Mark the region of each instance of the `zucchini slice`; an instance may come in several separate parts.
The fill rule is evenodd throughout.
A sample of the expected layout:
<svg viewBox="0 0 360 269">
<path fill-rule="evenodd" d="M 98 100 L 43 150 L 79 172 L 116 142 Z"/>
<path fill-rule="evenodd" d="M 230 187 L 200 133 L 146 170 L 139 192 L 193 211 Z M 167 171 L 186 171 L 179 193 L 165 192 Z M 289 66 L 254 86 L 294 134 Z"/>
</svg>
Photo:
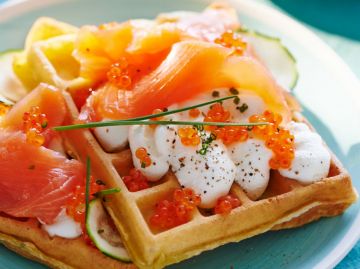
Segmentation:
<svg viewBox="0 0 360 269">
<path fill-rule="evenodd" d="M 273 75 L 277 82 L 284 88 L 289 91 L 295 88 L 299 77 L 295 58 L 285 45 L 283 45 L 280 38 L 269 36 L 259 32 L 252 30 L 244 29 L 240 29 L 238 32 L 245 37 L 248 42 L 254 47 L 256 53 L 268 68 Z"/>
<path fill-rule="evenodd" d="M 96 198 L 90 202 L 86 219 L 86 228 L 89 235 L 91 239 L 99 250 L 106 255 L 124 262 L 132 262 L 127 251 L 122 243 L 121 239 L 117 230 L 113 227 L 111 219 L 105 210 L 103 206 L 100 198 Z"/>
</svg>

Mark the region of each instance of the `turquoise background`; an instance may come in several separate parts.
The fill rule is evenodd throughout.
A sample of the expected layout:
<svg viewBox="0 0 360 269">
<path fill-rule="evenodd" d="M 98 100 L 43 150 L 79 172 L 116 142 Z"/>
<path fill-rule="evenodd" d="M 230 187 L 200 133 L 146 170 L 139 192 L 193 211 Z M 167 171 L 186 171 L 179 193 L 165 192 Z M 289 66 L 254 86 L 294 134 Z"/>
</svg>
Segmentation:
<svg viewBox="0 0 360 269">
<path fill-rule="evenodd" d="M 256 0 L 274 6 L 282 10 L 286 13 L 302 21 L 306 24 L 338 53 L 350 66 L 360 79 L 360 1 L 354 0 L 346 0 L 342 1 L 336 0 L 316 0 L 312 1 L 306 0 Z M 337 267 L 337 269 L 352 268 L 360 268 L 360 244 L 359 242 Z M 29 268 L 31 263 L 25 260 L 19 260 L 17 254 L 10 253 L 6 256 L 9 257 L 9 261 L 6 265 L 6 269 L 19 268 Z M 218 250 L 221 255 L 227 255 L 227 248 L 236 248 L 245 247 L 247 252 L 251 252 L 257 246 L 251 243 L 247 245 L 242 244 L 230 245 L 223 247 Z M 291 232 L 283 231 L 279 233 L 285 241 L 291 240 L 291 236 L 295 233 L 303 233 L 299 229 Z M 272 259 L 281 258 L 285 261 L 291 261 L 292 257 L 278 257 L 267 257 Z M 273 239 L 271 233 L 260 236 L 266 241 L 266 238 Z M 204 261 L 211 258 L 207 254 L 200 256 Z M 312 232 L 312 223 L 303 228 Z M 0 263 L 0 269 L 5 269 L 5 267 Z M 185 263 L 191 267 L 191 261 Z M 318 242 L 323 244 L 327 242 Z M 1 3 L 6 1 L 0 0 Z M 0 247 L 0 251 L 4 251 Z M 321 220 L 325 222 L 328 220 Z"/>
</svg>

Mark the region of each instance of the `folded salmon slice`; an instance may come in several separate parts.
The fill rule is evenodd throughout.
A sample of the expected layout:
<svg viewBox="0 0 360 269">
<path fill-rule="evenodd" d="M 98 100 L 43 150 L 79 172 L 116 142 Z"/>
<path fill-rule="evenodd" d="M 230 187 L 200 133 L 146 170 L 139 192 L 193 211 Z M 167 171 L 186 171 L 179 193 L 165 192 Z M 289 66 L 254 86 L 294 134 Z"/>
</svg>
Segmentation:
<svg viewBox="0 0 360 269">
<path fill-rule="evenodd" d="M 116 119 L 125 119 L 150 114 L 154 109 L 167 107 L 173 104 L 188 100 L 200 93 L 210 91 L 222 87 L 234 87 L 255 92 L 264 100 L 270 110 L 282 114 L 285 121 L 290 120 L 290 112 L 285 100 L 282 89 L 278 86 L 266 68 L 258 61 L 252 57 L 232 55 L 232 50 L 212 43 L 197 41 L 185 41 L 174 44 L 168 56 L 154 71 L 140 80 L 130 91 L 117 88 L 110 84 L 106 84 L 89 98 L 80 119 L 101 119 L 105 118 Z M 89 116 L 89 112 L 96 115 Z"/>
<path fill-rule="evenodd" d="M 47 127 L 43 134 L 45 138 L 45 146 L 49 145 L 52 140 L 57 137 L 60 138 L 59 134 L 50 128 L 63 124 L 67 111 L 65 101 L 61 90 L 46 84 L 42 83 L 12 107 L 11 109 L 0 122 L 0 128 L 4 128 L 9 129 L 13 131 L 23 131 L 23 117 L 25 112 L 29 112 L 31 108 L 35 106 L 39 107 L 40 112 L 45 114 L 47 118 L 48 122 Z"/>
<path fill-rule="evenodd" d="M 0 210 L 10 215 L 17 217 L 35 217 L 46 223 L 52 223 L 67 202 L 72 197 L 75 186 L 84 184 L 85 180 L 85 174 L 83 164 L 75 160 L 70 160 L 56 152 L 46 148 L 33 145 L 26 141 L 26 136 L 23 132 L 23 115 L 34 106 L 38 106 L 41 113 L 45 113 L 48 120 L 48 126 L 44 133 L 46 140 L 45 145 L 49 143 L 53 137 L 60 136 L 50 127 L 61 125 L 65 118 L 67 112 L 64 98 L 60 90 L 54 87 L 45 84 L 41 84 L 15 105 L 3 119 L 0 128 Z"/>
<path fill-rule="evenodd" d="M 69 160 L 60 154 L 44 147 L 35 146 L 26 142 L 26 138 L 23 133 L 16 131 L 3 130 L 0 131 L 0 211 L 15 217 L 34 217 L 45 223 L 53 223 L 56 217 L 72 197 L 76 186 L 84 184 L 85 178 L 85 170 L 83 164 L 76 160 Z"/>
<path fill-rule="evenodd" d="M 48 127 L 52 127 L 57 126 L 62 124 L 65 118 L 66 112 L 66 106 L 64 98 L 60 90 L 54 87 L 47 84 L 41 83 L 41 84 L 13 106 L 0 123 L 0 127 L 10 128 L 13 130 L 22 130 L 23 126 L 23 117 L 24 113 L 30 111 L 31 107 L 38 106 L 41 112 L 46 114 L 48 121 Z"/>
<path fill-rule="evenodd" d="M 192 40 L 214 41 L 215 38 L 220 37 L 222 33 L 228 30 L 234 30 L 239 27 L 238 19 L 234 10 L 227 5 L 212 5 L 203 12 L 194 14 L 187 12 L 173 13 L 163 14 L 155 20 L 131 20 L 121 23 L 116 22 L 100 25 L 99 27 L 93 26 L 85 26 L 81 27 L 77 36 L 75 44 L 74 57 L 80 62 L 80 76 L 92 81 L 94 87 L 107 80 L 106 75 L 112 64 L 119 61 L 125 56 L 130 65 L 135 65 L 140 72 L 134 80 L 151 72 L 163 61 L 173 45 L 179 41 Z"/>
<path fill-rule="evenodd" d="M 156 18 L 156 22 L 163 24 L 169 23 L 175 25 L 183 34 L 198 40 L 208 41 L 212 42 L 227 30 L 235 30 L 239 28 L 240 24 L 237 17 L 236 10 L 224 2 L 215 3 L 206 8 L 203 12 L 199 13 L 195 12 L 179 11 L 161 14 Z"/>
</svg>

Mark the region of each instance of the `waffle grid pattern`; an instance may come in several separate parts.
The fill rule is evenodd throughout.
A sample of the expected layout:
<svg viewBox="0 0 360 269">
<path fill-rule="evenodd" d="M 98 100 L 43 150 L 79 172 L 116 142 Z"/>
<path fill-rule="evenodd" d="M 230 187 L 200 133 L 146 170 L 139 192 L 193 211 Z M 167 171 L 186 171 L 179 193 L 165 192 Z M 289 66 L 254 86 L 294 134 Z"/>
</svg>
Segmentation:
<svg viewBox="0 0 360 269">
<path fill-rule="evenodd" d="M 108 187 L 120 187 L 122 192 L 107 198 L 105 204 L 116 225 L 119 230 L 125 245 L 137 266 L 141 268 L 161 268 L 169 264 L 175 263 L 226 243 L 238 241 L 272 229 L 289 228 L 299 226 L 323 216 L 329 216 L 341 213 L 356 199 L 356 195 L 352 187 L 350 177 L 334 156 L 332 163 L 329 178 L 307 186 L 296 184 L 291 185 L 289 192 L 277 195 L 267 191 L 262 199 L 253 202 L 239 186 L 235 183 L 230 190 L 241 200 L 241 206 L 233 210 L 226 218 L 220 215 L 210 215 L 202 210 L 197 210 L 190 222 L 163 232 L 152 231 L 147 221 L 156 203 L 171 194 L 172 190 L 179 187 L 176 177 L 170 172 L 156 185 L 150 188 L 136 192 L 129 192 L 120 177 L 127 174 L 132 165 L 131 154 L 128 149 L 117 153 L 105 153 L 89 130 L 75 130 L 64 132 L 66 138 L 83 161 L 88 155 L 92 160 L 94 174 L 105 181 Z M 68 123 L 72 123 L 78 117 L 78 112 L 69 94 L 64 93 L 70 112 Z M 309 217 L 300 219 L 302 215 L 306 216 L 310 213 Z M 78 141 L 85 141 L 85 143 L 78 143 Z"/>
</svg>

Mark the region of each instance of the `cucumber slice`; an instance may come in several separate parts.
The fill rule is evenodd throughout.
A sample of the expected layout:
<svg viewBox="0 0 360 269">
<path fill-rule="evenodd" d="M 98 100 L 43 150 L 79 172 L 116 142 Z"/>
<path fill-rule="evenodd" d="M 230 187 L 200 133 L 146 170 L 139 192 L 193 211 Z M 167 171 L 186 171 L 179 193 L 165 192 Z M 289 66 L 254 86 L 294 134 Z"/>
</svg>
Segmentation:
<svg viewBox="0 0 360 269">
<path fill-rule="evenodd" d="M 26 95 L 27 91 L 22 84 L 15 74 L 14 74 L 12 65 L 14 56 L 21 52 L 20 50 L 11 50 L 0 53 L 0 100 L 9 103 L 16 102 Z"/>
<path fill-rule="evenodd" d="M 90 202 L 89 205 L 86 221 L 86 228 L 89 235 L 91 239 L 94 243 L 98 249 L 106 255 L 124 262 L 131 262 L 130 258 L 127 251 L 121 241 L 121 239 L 118 233 L 112 226 L 110 223 L 111 219 L 105 210 L 102 204 L 101 199 L 97 198 Z"/>
<path fill-rule="evenodd" d="M 259 32 L 252 30 L 244 29 L 240 29 L 239 32 L 242 36 L 246 37 L 247 41 L 254 47 L 256 53 L 268 68 L 275 78 L 279 85 L 288 90 L 292 90 L 296 86 L 298 79 L 298 72 L 296 64 L 296 60 L 289 50 L 282 44 L 280 38 L 274 37 L 269 36 Z"/>
</svg>

